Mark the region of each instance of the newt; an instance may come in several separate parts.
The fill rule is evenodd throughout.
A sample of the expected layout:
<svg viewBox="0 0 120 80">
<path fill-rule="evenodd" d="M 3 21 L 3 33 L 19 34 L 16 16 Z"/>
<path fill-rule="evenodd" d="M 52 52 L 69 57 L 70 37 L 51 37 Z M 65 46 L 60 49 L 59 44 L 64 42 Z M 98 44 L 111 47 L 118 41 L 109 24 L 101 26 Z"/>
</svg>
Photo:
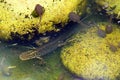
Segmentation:
<svg viewBox="0 0 120 80">
<path fill-rule="evenodd" d="M 19 55 L 19 58 L 22 60 L 27 60 L 35 58 L 42 59 L 40 57 L 45 55 L 55 50 L 59 47 L 63 46 L 65 44 L 66 38 L 67 40 L 69 36 L 70 37 L 74 32 L 75 31 L 69 31 L 71 30 L 67 31 L 66 32 L 61 34 L 55 39 L 54 40 L 47 43 L 43 45 L 42 45 L 38 48 L 24 52 Z"/>
<path fill-rule="evenodd" d="M 77 28 L 70 27 L 68 30 L 62 33 L 55 39 L 43 45 L 42 45 L 38 48 L 24 52 L 19 55 L 19 58 L 22 60 L 27 60 L 35 58 L 40 59 L 41 59 L 41 56 L 43 56 L 57 49 L 57 48 L 62 46 L 66 44 L 64 43 L 68 42 L 66 40 L 75 33 Z M 79 23 L 81 24 L 85 24 L 83 23 L 82 23 L 79 19 Z M 72 16 L 76 15 L 77 14 L 72 14 L 74 15 L 71 15 L 70 20 Z M 88 28 L 88 25 L 84 26 L 86 25 L 82 25 L 85 27 L 87 26 Z M 77 27 L 76 25 L 75 27 Z"/>
</svg>

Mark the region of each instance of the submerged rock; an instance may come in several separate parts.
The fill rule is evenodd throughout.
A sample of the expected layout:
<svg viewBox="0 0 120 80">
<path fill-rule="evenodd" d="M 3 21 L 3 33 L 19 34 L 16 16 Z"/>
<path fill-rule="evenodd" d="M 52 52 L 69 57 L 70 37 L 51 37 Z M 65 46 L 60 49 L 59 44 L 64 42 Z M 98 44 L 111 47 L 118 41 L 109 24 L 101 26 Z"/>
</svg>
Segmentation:
<svg viewBox="0 0 120 80">
<path fill-rule="evenodd" d="M 118 46 L 118 42 L 120 41 L 120 36 L 117 35 L 120 35 L 119 30 L 120 32 L 119 28 L 114 25 L 113 27 L 114 31 L 110 34 L 107 34 L 107 36 L 103 38 L 101 38 L 97 35 L 96 34 L 97 29 L 96 27 L 92 27 L 88 29 L 87 29 L 85 34 L 83 34 L 80 32 L 79 32 L 70 39 L 69 38 L 69 43 L 72 45 L 67 45 L 62 49 L 61 56 L 62 61 L 65 67 L 70 71 L 80 77 L 82 77 L 86 80 L 116 80 L 116 77 L 120 76 L 119 74 L 120 72 L 120 53 L 120 49 L 116 46 Z M 111 48 L 110 43 L 112 46 L 113 44 L 115 48 L 113 52 L 112 50 L 111 52 L 110 46 Z M 100 28 L 104 30 L 105 30 L 105 26 L 101 25 L 100 24 Z M 113 48 L 111 49 L 113 50 Z"/>
</svg>

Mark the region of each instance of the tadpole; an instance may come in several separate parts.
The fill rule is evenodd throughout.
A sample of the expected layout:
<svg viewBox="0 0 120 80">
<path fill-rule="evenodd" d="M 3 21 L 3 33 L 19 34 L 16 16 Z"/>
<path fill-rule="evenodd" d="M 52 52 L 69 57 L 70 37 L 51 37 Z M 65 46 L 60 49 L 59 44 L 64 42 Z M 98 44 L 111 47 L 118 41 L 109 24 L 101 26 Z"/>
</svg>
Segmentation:
<svg viewBox="0 0 120 80">
<path fill-rule="evenodd" d="M 105 31 L 108 35 L 109 34 L 113 32 L 113 27 L 111 23 L 112 23 L 112 21 L 113 15 L 111 15 L 109 20 L 109 24 L 105 27 Z"/>
<path fill-rule="evenodd" d="M 107 25 L 105 29 L 105 31 L 108 35 L 109 34 L 113 32 L 113 29 L 111 25 Z"/>
</svg>

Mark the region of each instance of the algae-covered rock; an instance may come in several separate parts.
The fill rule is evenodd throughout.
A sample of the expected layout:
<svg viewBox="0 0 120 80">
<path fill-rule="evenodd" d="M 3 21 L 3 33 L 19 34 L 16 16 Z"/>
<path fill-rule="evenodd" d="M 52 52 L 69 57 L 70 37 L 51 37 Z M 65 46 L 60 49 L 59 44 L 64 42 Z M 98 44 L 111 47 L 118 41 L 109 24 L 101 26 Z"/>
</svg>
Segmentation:
<svg viewBox="0 0 120 80">
<path fill-rule="evenodd" d="M 120 0 L 95 0 L 95 4 L 96 2 L 98 6 L 99 4 L 99 11 L 101 9 L 102 10 L 106 10 L 106 13 L 109 15 L 114 14 L 115 16 L 113 17 L 120 19 L 120 7 L 119 3 L 120 5 Z"/>
<path fill-rule="evenodd" d="M 68 14 L 72 11 L 77 13 L 81 15 L 85 10 L 86 0 L 0 0 L 0 39 L 9 40 L 7 39 L 12 39 L 16 37 L 17 37 L 24 40 L 25 38 L 28 39 L 28 40 L 33 38 L 34 35 L 35 37 L 35 33 L 45 33 L 47 31 L 52 31 L 50 30 L 58 31 L 57 25 L 56 27 L 55 24 L 59 24 L 63 25 L 67 23 L 68 21 Z M 34 11 L 35 7 L 38 3 L 39 4 L 44 8 L 44 12 L 42 16 L 41 21 L 39 16 L 37 17 L 36 15 L 36 17 L 32 15 Z"/>
<path fill-rule="evenodd" d="M 79 32 L 72 37 L 68 42 L 69 42 L 69 45 L 66 45 L 62 50 L 61 58 L 64 65 L 67 68 L 73 73 L 80 77 L 82 77 L 88 80 L 116 80 L 116 77 L 118 77 L 120 72 L 120 35 L 120 29 L 114 25 L 112 33 L 106 34 L 106 37 L 100 37 L 97 32 L 98 30 L 98 28 L 96 27 L 92 27 L 86 30 L 86 33 L 83 33 Z M 100 27 L 100 29 L 105 30 L 105 25 L 101 24 Z"/>
</svg>

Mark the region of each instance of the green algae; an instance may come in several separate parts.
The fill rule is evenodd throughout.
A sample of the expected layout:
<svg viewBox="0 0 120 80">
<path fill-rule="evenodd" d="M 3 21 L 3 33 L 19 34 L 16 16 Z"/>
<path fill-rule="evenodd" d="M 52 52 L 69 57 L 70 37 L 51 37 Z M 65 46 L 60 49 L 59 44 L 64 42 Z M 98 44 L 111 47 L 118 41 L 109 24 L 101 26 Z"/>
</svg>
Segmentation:
<svg viewBox="0 0 120 80">
<path fill-rule="evenodd" d="M 35 59 L 27 61 L 21 61 L 18 57 L 20 52 L 21 53 L 23 51 L 25 51 L 20 48 L 18 50 L 18 46 L 17 48 L 4 48 L 2 44 L 2 49 L 0 46 L 0 59 L 1 61 L 2 57 L 5 57 L 5 61 L 4 64 L 8 66 L 16 66 L 16 68 L 11 69 L 11 74 L 10 76 L 6 76 L 1 73 L 1 70 L 0 73 L 0 79 L 3 80 L 59 80 L 59 78 L 65 78 L 62 80 L 72 80 L 72 79 L 71 75 L 67 72 L 60 61 L 60 49 L 57 49 L 57 50 L 53 52 L 49 55 L 43 57 L 45 62 L 47 63 L 45 65 L 41 65 L 37 64 L 39 63 L 39 60 Z"/>
</svg>

